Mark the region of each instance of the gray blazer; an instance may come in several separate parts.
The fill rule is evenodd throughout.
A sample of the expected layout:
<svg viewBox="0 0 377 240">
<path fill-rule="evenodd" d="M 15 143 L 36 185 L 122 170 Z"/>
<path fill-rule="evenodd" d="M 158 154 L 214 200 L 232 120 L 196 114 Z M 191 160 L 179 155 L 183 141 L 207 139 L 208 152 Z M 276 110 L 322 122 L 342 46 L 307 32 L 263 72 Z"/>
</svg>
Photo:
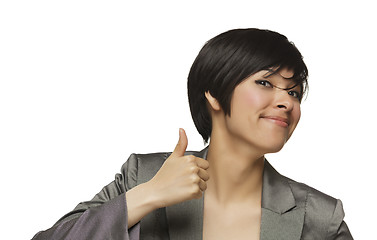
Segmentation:
<svg viewBox="0 0 377 240">
<path fill-rule="evenodd" d="M 32 238 L 36 240 L 47 239 L 71 239 L 78 240 L 82 239 L 101 240 L 110 239 L 114 240 L 127 239 L 133 240 L 142 239 L 148 239 L 195 240 L 202 239 L 203 217 L 203 198 L 183 202 L 169 207 L 157 209 L 145 217 L 129 230 L 127 224 L 127 212 L 125 192 L 137 185 L 148 181 L 154 176 L 171 153 L 154 153 L 152 154 L 132 154 L 122 168 L 120 174 L 116 174 L 115 180 L 103 188 L 92 200 L 80 203 L 75 209 L 64 216 L 50 229 L 38 233 Z M 279 174 L 266 160 L 264 169 L 263 180 L 261 227 L 260 240 L 290 240 L 307 239 L 326 240 L 331 239 L 344 240 L 353 239 L 347 226 L 343 220 L 344 214 L 341 201 L 324 194 L 306 185 L 294 181 Z M 206 159 L 207 147 L 200 152 L 186 152 Z"/>
</svg>

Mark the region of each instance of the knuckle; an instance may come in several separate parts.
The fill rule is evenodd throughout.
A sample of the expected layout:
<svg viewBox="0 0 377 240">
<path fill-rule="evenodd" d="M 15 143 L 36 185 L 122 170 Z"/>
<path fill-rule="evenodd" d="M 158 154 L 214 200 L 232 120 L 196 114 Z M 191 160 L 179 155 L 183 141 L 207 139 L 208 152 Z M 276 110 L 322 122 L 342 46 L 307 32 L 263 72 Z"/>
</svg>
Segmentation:
<svg viewBox="0 0 377 240">
<path fill-rule="evenodd" d="M 197 175 L 193 175 L 191 178 L 192 183 L 197 184 L 200 182 L 200 177 Z"/>
<path fill-rule="evenodd" d="M 190 166 L 189 169 L 191 173 L 198 173 L 199 169 L 196 165 L 192 165 L 194 166 Z"/>
<path fill-rule="evenodd" d="M 189 162 L 190 163 L 195 162 L 195 156 L 191 155 L 189 155 L 185 156 L 185 157 L 188 163 Z"/>
<path fill-rule="evenodd" d="M 191 196 L 195 197 L 196 196 L 199 194 L 201 194 L 201 191 L 198 185 L 196 185 L 192 187 L 191 192 Z"/>
</svg>

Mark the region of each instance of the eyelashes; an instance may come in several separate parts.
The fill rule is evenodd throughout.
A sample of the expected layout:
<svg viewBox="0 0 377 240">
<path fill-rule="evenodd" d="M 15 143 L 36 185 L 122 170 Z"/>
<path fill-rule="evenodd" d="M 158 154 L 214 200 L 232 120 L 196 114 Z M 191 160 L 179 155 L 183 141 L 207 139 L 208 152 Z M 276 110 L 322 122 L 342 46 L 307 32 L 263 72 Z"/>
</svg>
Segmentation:
<svg viewBox="0 0 377 240">
<path fill-rule="evenodd" d="M 275 87 L 268 81 L 264 80 L 256 80 L 255 82 L 256 84 L 271 88 Z"/>
<path fill-rule="evenodd" d="M 295 91 L 288 91 L 288 93 L 289 95 L 294 97 L 298 99 L 301 99 L 301 94 L 299 92 Z"/>
<path fill-rule="evenodd" d="M 258 85 L 262 86 L 266 88 L 278 88 L 278 89 L 287 91 L 288 95 L 289 95 L 299 100 L 301 99 L 301 93 L 297 91 L 291 89 L 295 88 L 297 85 L 294 86 L 290 88 L 281 88 L 274 85 L 268 81 L 266 80 L 255 80 L 255 83 Z"/>
</svg>

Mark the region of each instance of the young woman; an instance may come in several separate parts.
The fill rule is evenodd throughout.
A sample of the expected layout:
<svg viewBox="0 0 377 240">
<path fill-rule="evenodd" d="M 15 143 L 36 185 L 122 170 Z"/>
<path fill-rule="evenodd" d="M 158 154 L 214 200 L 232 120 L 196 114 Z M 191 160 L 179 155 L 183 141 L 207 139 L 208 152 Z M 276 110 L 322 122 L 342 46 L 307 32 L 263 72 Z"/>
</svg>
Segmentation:
<svg viewBox="0 0 377 240">
<path fill-rule="evenodd" d="M 178 144 L 172 153 L 132 154 L 114 181 L 105 187 L 91 201 L 80 203 L 74 210 L 63 217 L 51 228 L 36 235 L 34 239 L 214 239 L 290 239 L 353 239 L 343 219 L 344 215 L 341 201 L 333 198 L 303 184 L 294 181 L 281 175 L 269 164 L 263 155 L 281 150 L 292 134 L 300 119 L 300 103 L 307 86 L 308 71 L 299 51 L 285 36 L 272 31 L 255 29 L 236 29 L 221 34 L 207 42 L 198 55 L 190 71 L 188 79 L 188 94 L 191 113 L 196 127 L 203 138 L 210 145 L 199 152 L 186 152 L 187 138 L 184 130 L 180 128 Z"/>
</svg>

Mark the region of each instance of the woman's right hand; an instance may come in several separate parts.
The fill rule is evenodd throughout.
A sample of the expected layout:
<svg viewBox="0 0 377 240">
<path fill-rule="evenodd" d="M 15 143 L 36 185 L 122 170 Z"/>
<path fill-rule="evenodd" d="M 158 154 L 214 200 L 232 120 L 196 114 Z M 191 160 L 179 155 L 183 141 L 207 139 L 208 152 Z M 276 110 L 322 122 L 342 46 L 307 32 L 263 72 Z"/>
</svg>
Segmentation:
<svg viewBox="0 0 377 240">
<path fill-rule="evenodd" d="M 147 183 L 155 196 L 156 203 L 159 208 L 176 204 L 188 200 L 201 198 L 203 191 L 205 191 L 207 187 L 206 181 L 209 179 L 209 175 L 207 171 L 209 164 L 207 160 L 191 155 L 184 155 L 188 144 L 187 136 L 184 130 L 180 128 L 179 133 L 179 140 L 173 152 L 165 162 L 155 176 Z"/>
<path fill-rule="evenodd" d="M 179 129 L 179 139 L 175 149 L 156 174 L 151 180 L 135 187 L 126 192 L 126 196 L 128 213 L 128 228 L 132 227 L 146 215 L 156 209 L 159 208 L 165 207 L 196 198 L 200 198 L 207 187 L 206 182 L 209 178 L 209 175 L 207 171 L 209 164 L 207 160 L 190 155 L 184 156 L 188 142 L 184 129 Z"/>
</svg>

